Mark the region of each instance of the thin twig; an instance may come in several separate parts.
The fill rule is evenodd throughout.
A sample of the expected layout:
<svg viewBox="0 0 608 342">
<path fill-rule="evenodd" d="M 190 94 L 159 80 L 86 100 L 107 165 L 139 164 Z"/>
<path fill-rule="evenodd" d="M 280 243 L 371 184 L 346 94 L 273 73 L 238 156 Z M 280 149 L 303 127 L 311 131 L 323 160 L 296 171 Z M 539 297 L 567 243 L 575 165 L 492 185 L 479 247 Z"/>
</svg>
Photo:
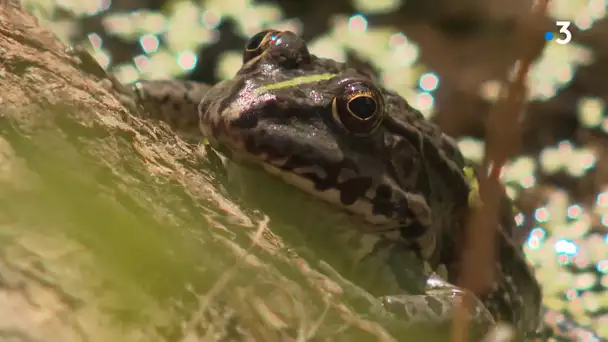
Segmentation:
<svg viewBox="0 0 608 342">
<path fill-rule="evenodd" d="M 533 60 L 542 49 L 534 48 L 542 44 L 542 40 L 534 34 L 528 34 L 527 39 L 522 35 L 526 49 L 516 65 L 516 72 L 513 80 L 508 82 L 487 122 L 487 129 L 484 159 L 479 177 L 479 188 L 482 205 L 472 212 L 466 234 L 466 248 L 463 254 L 462 272 L 459 285 L 469 290 L 474 294 L 483 294 L 491 285 L 494 278 L 495 246 L 494 246 L 496 230 L 488 228 L 496 226 L 499 206 L 503 192 L 499 178 L 501 170 L 507 160 L 513 153 L 519 142 L 524 105 L 527 91 L 525 81 Z M 468 308 L 474 304 L 472 297 L 468 296 L 462 302 L 457 309 L 454 321 L 451 338 L 452 342 L 463 342 L 468 340 L 469 312 Z M 539 0 L 531 15 L 538 18 L 545 14 L 548 6 L 548 0 Z"/>
</svg>

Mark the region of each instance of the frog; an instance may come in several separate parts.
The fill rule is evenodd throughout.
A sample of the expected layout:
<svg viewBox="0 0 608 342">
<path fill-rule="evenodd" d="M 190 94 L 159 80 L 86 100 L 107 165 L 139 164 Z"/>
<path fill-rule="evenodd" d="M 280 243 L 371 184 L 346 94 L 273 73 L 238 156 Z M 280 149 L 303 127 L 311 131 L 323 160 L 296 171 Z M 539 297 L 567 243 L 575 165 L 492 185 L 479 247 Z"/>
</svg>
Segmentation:
<svg viewBox="0 0 608 342">
<path fill-rule="evenodd" d="M 467 217 L 477 202 L 477 177 L 470 162 L 465 159 L 456 142 L 396 92 L 382 85 L 378 77 L 368 70 L 310 53 L 307 43 L 294 32 L 268 29 L 251 36 L 242 53 L 242 65 L 233 77 L 213 85 L 181 80 L 146 80 L 133 84 L 134 99 L 150 114 L 190 137 L 202 136 L 206 144 L 228 158 L 258 169 L 354 218 L 359 223 L 355 232 L 361 239 L 362 253 L 384 253 L 399 256 L 397 261 L 386 259 L 386 272 L 396 274 L 404 270 L 414 271 L 394 277 L 404 292 L 379 295 L 379 299 L 386 309 L 413 323 L 442 324 L 453 319 L 464 297 L 472 295 L 458 286 Z M 500 217 L 493 228 L 497 230 L 494 281 L 488 292 L 473 296 L 474 304 L 469 312 L 475 325 L 489 327 L 499 321 L 509 322 L 520 334 L 533 334 L 540 326 L 542 291 L 524 256 L 520 241 L 515 236 L 516 226 L 509 200 L 505 194 Z"/>
</svg>

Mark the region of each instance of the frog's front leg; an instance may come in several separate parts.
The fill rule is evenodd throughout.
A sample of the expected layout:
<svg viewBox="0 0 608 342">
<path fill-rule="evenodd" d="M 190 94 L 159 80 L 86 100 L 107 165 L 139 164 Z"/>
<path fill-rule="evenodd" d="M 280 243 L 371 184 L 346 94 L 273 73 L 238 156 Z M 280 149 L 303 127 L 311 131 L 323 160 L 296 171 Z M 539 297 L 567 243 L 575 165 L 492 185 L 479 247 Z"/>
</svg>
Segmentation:
<svg viewBox="0 0 608 342">
<path fill-rule="evenodd" d="M 114 88 L 119 96 L 120 102 L 131 110 L 135 110 L 139 106 L 143 107 L 146 113 L 150 116 L 165 122 L 178 132 L 190 137 L 200 138 L 198 106 L 211 86 L 193 81 L 177 80 L 144 80 L 135 82 L 132 86 L 123 85 L 112 75 L 106 72 L 84 48 L 79 46 L 73 46 L 66 49 L 66 53 L 77 59 L 80 69 L 109 84 L 106 88 Z"/>
<path fill-rule="evenodd" d="M 465 291 L 447 282 L 433 272 L 420 283 L 426 288 L 417 290 L 418 285 L 410 286 L 407 294 L 391 295 L 375 297 L 365 290 L 347 279 L 327 263 L 321 262 L 319 266 L 324 273 L 328 275 L 345 289 L 345 294 L 350 294 L 353 302 L 368 304 L 367 310 L 376 317 L 385 317 L 384 314 L 389 313 L 389 317 L 398 318 L 395 323 L 389 318 L 387 322 L 393 322 L 404 328 L 412 327 L 449 328 L 456 314 L 458 307 L 467 294 Z M 473 326 L 483 333 L 496 322 L 488 310 L 475 296 L 475 304 L 471 314 Z M 416 269 L 410 261 L 411 268 L 401 268 L 406 271 L 413 269 L 413 274 L 420 274 L 421 269 Z M 401 254 L 401 260 L 406 260 L 407 255 Z"/>
<path fill-rule="evenodd" d="M 209 85 L 204 84 L 193 81 L 175 80 L 149 80 L 135 82 L 133 86 L 139 102 L 150 116 L 165 122 L 175 130 L 183 135 L 200 140 L 202 136 L 199 126 L 199 121 L 198 106 L 210 88 Z"/>
<path fill-rule="evenodd" d="M 380 298 L 385 308 L 391 312 L 405 319 L 409 322 L 416 324 L 427 325 L 442 325 L 450 323 L 454 318 L 459 307 L 466 296 L 473 296 L 474 302 L 468 313 L 474 325 L 484 331 L 496 322 L 488 310 L 479 299 L 464 290 L 457 287 L 440 278 L 437 274 L 433 273 L 428 278 L 426 282 L 426 290 L 424 294 L 416 295 L 409 294 L 384 296 Z"/>
</svg>

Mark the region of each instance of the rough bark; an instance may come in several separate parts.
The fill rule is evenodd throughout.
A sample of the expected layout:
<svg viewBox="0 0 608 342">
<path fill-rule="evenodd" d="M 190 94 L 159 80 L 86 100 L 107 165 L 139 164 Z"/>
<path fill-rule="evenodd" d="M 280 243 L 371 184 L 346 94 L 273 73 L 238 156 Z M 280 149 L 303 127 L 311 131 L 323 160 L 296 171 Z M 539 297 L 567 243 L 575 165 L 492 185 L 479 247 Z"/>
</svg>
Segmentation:
<svg viewBox="0 0 608 342">
<path fill-rule="evenodd" d="M 187 144 L 161 124 L 130 113 L 98 76 L 81 71 L 76 60 L 65 52 L 65 47 L 49 32 L 39 27 L 35 19 L 11 3 L 3 3 L 0 9 L 0 339 L 23 341 L 120 341 L 193 340 L 199 335 L 206 341 L 228 336 L 268 341 L 291 340 L 300 332 L 319 339 L 348 340 L 394 340 L 379 324 L 353 313 L 342 301 L 349 294 L 332 280 L 309 267 L 305 261 L 283 252 L 280 241 L 265 229 L 263 220 L 255 222 L 232 205 L 212 185 L 213 177 L 197 166 L 206 162 L 194 146 Z M 235 233 L 228 228 L 236 223 L 241 231 Z M 236 311 L 240 323 L 232 323 Z"/>
<path fill-rule="evenodd" d="M 135 289 L 133 281 L 116 279 L 117 270 L 104 270 L 115 251 L 130 247 L 149 248 L 132 241 L 123 241 L 135 236 L 128 233 L 120 237 L 121 230 L 157 228 L 161 225 L 176 226 L 179 219 L 172 217 L 162 197 L 168 185 L 152 186 L 160 174 L 171 169 L 178 179 L 183 169 L 175 164 L 176 153 L 168 155 L 181 147 L 176 143 L 163 149 L 161 141 L 173 138 L 165 130 L 153 135 L 154 127 L 129 116 L 116 99 L 93 79 L 80 71 L 52 34 L 39 27 L 35 19 L 12 5 L 4 4 L 0 9 L 0 242 L 0 339 L 26 341 L 94 341 L 151 339 L 151 329 L 160 318 L 138 318 L 152 321 L 138 326 L 118 326 L 115 313 L 132 305 L 149 306 L 153 303 Z M 119 246 L 95 246 L 92 234 L 113 234 L 110 240 Z M 107 305 L 117 305 L 108 314 Z M 108 295 L 115 296 L 112 300 L 100 299 Z M 125 261 L 125 271 L 130 261 Z M 149 314 L 159 309 L 151 308 Z"/>
</svg>

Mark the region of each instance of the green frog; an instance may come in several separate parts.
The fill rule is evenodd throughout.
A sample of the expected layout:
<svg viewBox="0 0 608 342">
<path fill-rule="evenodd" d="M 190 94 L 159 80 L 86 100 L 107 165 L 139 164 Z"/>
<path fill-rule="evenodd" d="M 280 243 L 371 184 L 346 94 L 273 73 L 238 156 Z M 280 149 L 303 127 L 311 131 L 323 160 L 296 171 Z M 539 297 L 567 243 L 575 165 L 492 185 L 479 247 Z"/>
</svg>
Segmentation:
<svg viewBox="0 0 608 342">
<path fill-rule="evenodd" d="M 466 218 L 475 201 L 476 179 L 453 139 L 444 134 L 401 96 L 382 86 L 371 71 L 311 55 L 305 42 L 297 35 L 288 31 L 265 30 L 251 37 L 243 51 L 243 64 L 233 78 L 211 86 L 189 81 L 142 81 L 135 84 L 138 101 L 152 113 L 180 131 L 196 135 L 202 133 L 212 147 L 234 161 L 256 167 L 354 217 L 360 223 L 351 229 L 360 239 L 355 255 L 382 254 L 387 264 L 382 272 L 392 274 L 402 293 L 389 293 L 379 296 L 385 306 L 409 322 L 433 324 L 449 321 L 466 292 L 454 285 L 459 277 Z M 498 225 L 495 279 L 490 291 L 480 296 L 471 314 L 475 323 L 485 327 L 497 321 L 508 321 L 521 333 L 532 333 L 540 326 L 541 290 L 522 253 L 521 242 L 514 238 L 515 223 L 507 197 Z M 447 275 L 439 276 L 440 270 L 447 270 Z"/>
</svg>

